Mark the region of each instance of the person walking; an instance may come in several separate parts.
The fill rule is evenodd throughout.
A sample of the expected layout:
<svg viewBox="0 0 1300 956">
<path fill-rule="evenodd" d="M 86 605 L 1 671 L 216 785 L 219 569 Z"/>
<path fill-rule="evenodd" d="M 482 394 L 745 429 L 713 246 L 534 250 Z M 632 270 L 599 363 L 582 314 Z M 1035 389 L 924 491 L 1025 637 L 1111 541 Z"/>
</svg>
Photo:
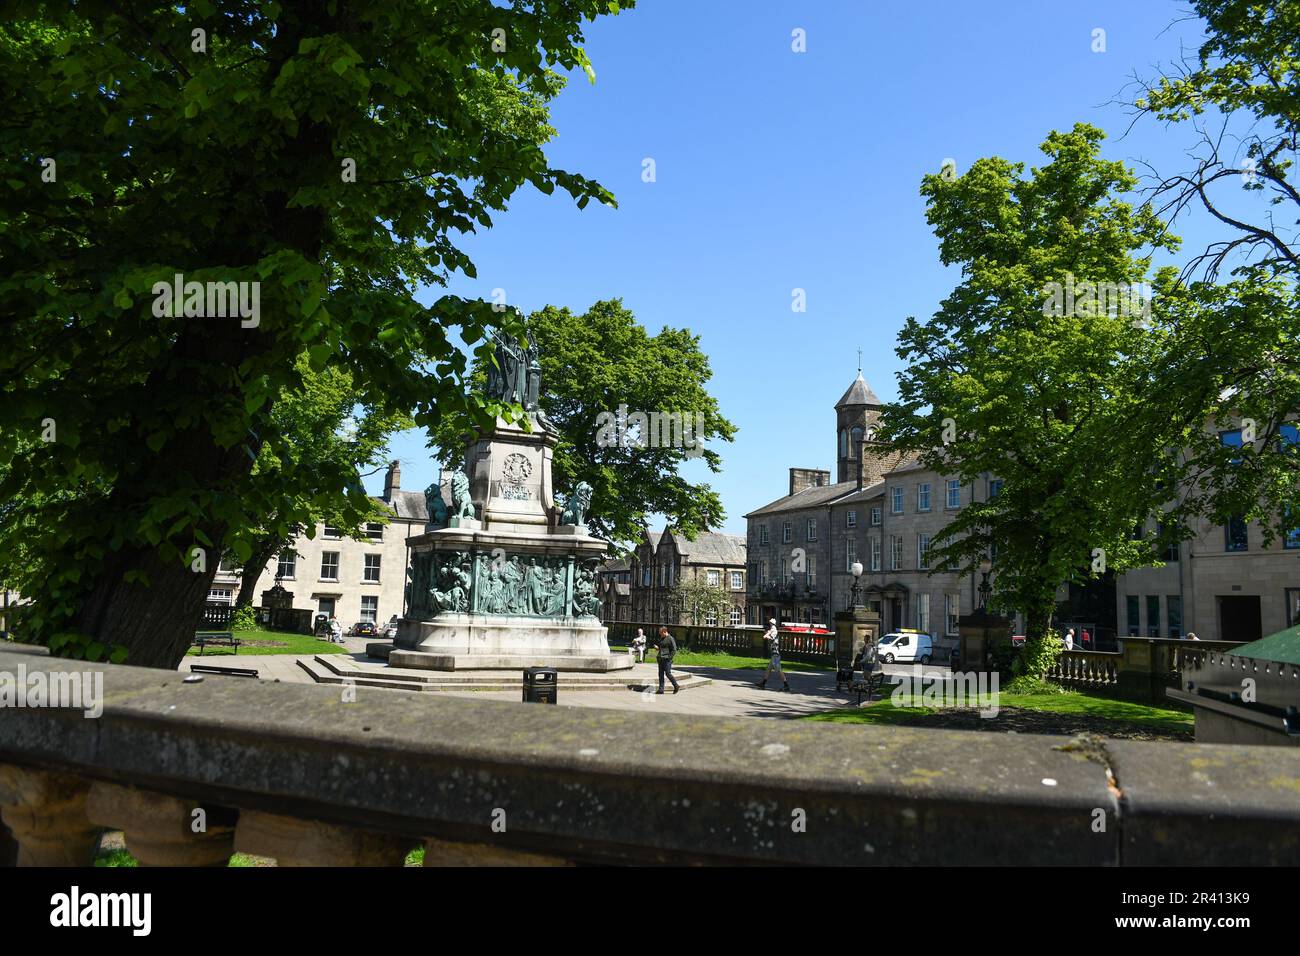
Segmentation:
<svg viewBox="0 0 1300 956">
<path fill-rule="evenodd" d="M 659 674 L 659 686 L 657 694 L 661 695 L 665 693 L 664 686 L 665 676 L 672 684 L 676 695 L 680 690 L 680 686 L 672 673 L 672 662 L 677 649 L 676 641 L 671 635 L 666 626 L 661 626 L 659 630 L 659 640 L 657 648 L 657 655 Z"/>
<path fill-rule="evenodd" d="M 1064 637 L 1064 647 L 1066 651 L 1073 650 L 1074 644 L 1074 635 L 1075 633 L 1073 628 L 1069 628 Z"/>
<path fill-rule="evenodd" d="M 780 639 L 776 619 L 770 619 L 768 628 L 764 635 L 764 639 L 769 645 L 769 663 L 764 678 L 756 685 L 761 688 L 765 688 L 768 680 L 772 675 L 774 670 L 783 682 L 783 691 L 790 691 L 790 687 L 781 666 L 780 655 Z"/>
</svg>

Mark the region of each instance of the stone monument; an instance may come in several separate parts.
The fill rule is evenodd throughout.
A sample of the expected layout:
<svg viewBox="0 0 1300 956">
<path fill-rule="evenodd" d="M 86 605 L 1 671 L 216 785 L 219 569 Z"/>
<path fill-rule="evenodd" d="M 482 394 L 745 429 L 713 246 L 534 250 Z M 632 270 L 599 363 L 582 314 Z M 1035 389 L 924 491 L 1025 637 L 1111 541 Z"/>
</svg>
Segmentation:
<svg viewBox="0 0 1300 956">
<path fill-rule="evenodd" d="M 531 666 L 552 666 L 562 670 L 607 671 L 633 667 L 632 654 L 610 652 L 596 594 L 596 571 L 607 552 L 606 543 L 589 535 L 585 523 L 592 490 L 582 483 L 561 507 L 555 502 L 551 476 L 556 434 L 538 406 L 540 374 L 537 346 L 531 338 L 523 345 L 496 339 L 497 368 L 490 369 L 488 388 L 490 397 L 523 405 L 533 429 L 499 419 L 493 431 L 469 443 L 464 469 L 451 472 L 449 502 L 435 485 L 426 494 L 430 507 L 430 530 L 408 539 L 409 591 L 407 610 L 387 659 L 391 666 L 437 670 L 516 669 Z M 446 526 L 435 529 L 445 507 Z"/>
</svg>

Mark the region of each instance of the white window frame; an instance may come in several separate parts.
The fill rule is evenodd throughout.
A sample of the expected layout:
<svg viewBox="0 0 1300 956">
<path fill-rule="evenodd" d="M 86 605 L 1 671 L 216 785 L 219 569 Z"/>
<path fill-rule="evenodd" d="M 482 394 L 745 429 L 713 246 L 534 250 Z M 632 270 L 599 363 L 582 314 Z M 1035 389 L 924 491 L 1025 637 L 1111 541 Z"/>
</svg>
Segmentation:
<svg viewBox="0 0 1300 956">
<path fill-rule="evenodd" d="M 807 519 L 806 530 L 806 540 L 810 542 L 814 542 L 818 540 L 817 533 L 817 523 L 816 518 L 810 518 Z"/>
<path fill-rule="evenodd" d="M 901 562 L 902 540 L 902 536 L 890 535 L 890 571 L 897 571 L 901 569 Z"/>
<path fill-rule="evenodd" d="M 896 514 L 904 514 L 904 489 L 900 486 L 895 486 L 891 488 L 891 513 Z"/>
<path fill-rule="evenodd" d="M 931 511 L 932 485 L 928 482 L 924 482 L 917 485 L 917 510 L 919 514 Z"/>
<path fill-rule="evenodd" d="M 744 590 L 744 585 L 743 572 L 734 570 L 730 572 L 730 577 L 731 589 L 737 591 Z"/>
<path fill-rule="evenodd" d="M 928 553 L 930 546 L 932 536 L 928 534 L 918 533 L 917 538 L 917 545 L 918 569 L 923 570 L 928 570 Z"/>
<path fill-rule="evenodd" d="M 382 566 L 382 554 L 367 553 L 363 557 L 363 583 L 379 583 Z M 372 569 L 374 573 L 373 578 L 371 575 Z M 370 562 L 374 558 L 374 565 Z"/>
<path fill-rule="evenodd" d="M 950 509 L 959 509 L 961 506 L 961 484 L 960 480 L 951 479 L 946 481 L 946 507 Z M 956 502 L 953 501 L 955 492 Z"/>
<path fill-rule="evenodd" d="M 872 536 L 870 539 L 870 569 L 873 573 L 881 571 L 882 553 L 882 542 L 880 536 Z"/>
<path fill-rule="evenodd" d="M 277 557 L 277 571 L 276 576 L 281 579 L 296 580 L 296 564 L 298 556 L 295 551 L 289 550 L 290 551 L 280 553 Z M 289 571 L 286 574 L 283 570 L 287 563 Z"/>
<path fill-rule="evenodd" d="M 870 525 L 873 527 L 878 527 L 882 525 L 883 510 L 882 506 L 873 506 L 870 511 Z"/>
<path fill-rule="evenodd" d="M 852 574 L 852 566 L 856 560 L 856 539 L 852 538 L 848 538 L 846 542 L 846 558 L 845 571 Z"/>
<path fill-rule="evenodd" d="M 857 527 L 857 514 L 856 510 L 849 510 L 846 514 L 846 527 L 852 529 Z"/>
<path fill-rule="evenodd" d="M 792 525 L 790 521 L 784 521 L 782 527 L 782 543 L 790 543 L 792 540 Z"/>
<path fill-rule="evenodd" d="M 339 580 L 340 560 L 340 552 L 336 551 L 321 551 L 320 581 L 327 581 L 336 582 Z M 326 572 L 327 566 L 331 564 L 334 572 L 332 576 L 327 576 Z M 332 562 L 326 560 L 332 556 Z"/>
<path fill-rule="evenodd" d="M 364 595 L 361 597 L 359 621 L 368 621 L 371 623 L 377 623 L 378 617 L 378 595 Z"/>
<path fill-rule="evenodd" d="M 706 571 L 706 579 L 709 587 L 718 587 L 721 583 L 721 572 L 715 569 L 710 569 Z"/>
</svg>

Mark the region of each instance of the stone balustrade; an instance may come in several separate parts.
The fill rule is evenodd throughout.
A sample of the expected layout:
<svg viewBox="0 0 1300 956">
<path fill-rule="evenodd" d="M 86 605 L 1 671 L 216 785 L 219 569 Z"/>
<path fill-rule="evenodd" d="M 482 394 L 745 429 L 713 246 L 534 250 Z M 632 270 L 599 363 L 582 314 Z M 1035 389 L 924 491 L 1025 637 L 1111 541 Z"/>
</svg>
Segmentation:
<svg viewBox="0 0 1300 956">
<path fill-rule="evenodd" d="M 1213 641 L 1190 641 L 1177 639 L 1128 637 L 1119 639 L 1119 650 L 1111 652 L 1076 649 L 1065 652 L 1047 675 L 1048 679 L 1068 687 L 1100 693 L 1109 693 L 1132 700 L 1172 706 L 1165 694 L 1165 688 L 1178 685 L 1177 676 L 1187 666 L 1195 666 L 1205 653 L 1227 651 L 1241 645 L 1235 642 Z"/>
<path fill-rule="evenodd" d="M 412 847 L 425 846 L 425 865 L 554 865 L 623 863 L 890 864 L 1294 864 L 1300 861 L 1300 749 L 1080 740 L 1043 736 L 672 715 L 646 707 L 620 711 L 446 698 L 398 691 L 283 684 L 213 677 L 197 682 L 175 672 L 57 660 L 12 645 L 0 648 L 0 674 L 103 672 L 103 711 L 97 719 L 63 708 L 0 708 L 0 848 L 25 865 L 89 865 L 103 829 L 122 830 L 128 849 L 145 865 L 220 865 L 235 851 L 274 858 L 280 865 L 400 865 Z"/>
</svg>

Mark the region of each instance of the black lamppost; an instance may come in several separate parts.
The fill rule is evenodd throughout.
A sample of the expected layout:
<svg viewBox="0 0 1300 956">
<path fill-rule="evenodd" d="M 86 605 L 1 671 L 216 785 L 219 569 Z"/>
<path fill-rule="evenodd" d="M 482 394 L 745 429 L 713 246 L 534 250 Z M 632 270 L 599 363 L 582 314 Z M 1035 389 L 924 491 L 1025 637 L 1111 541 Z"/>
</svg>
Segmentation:
<svg viewBox="0 0 1300 956">
<path fill-rule="evenodd" d="M 979 569 L 982 575 L 982 579 L 978 589 L 980 596 L 980 609 L 986 609 L 988 597 L 991 592 L 991 587 L 989 583 L 989 575 L 991 571 L 992 562 L 986 555 L 979 563 Z"/>
</svg>

